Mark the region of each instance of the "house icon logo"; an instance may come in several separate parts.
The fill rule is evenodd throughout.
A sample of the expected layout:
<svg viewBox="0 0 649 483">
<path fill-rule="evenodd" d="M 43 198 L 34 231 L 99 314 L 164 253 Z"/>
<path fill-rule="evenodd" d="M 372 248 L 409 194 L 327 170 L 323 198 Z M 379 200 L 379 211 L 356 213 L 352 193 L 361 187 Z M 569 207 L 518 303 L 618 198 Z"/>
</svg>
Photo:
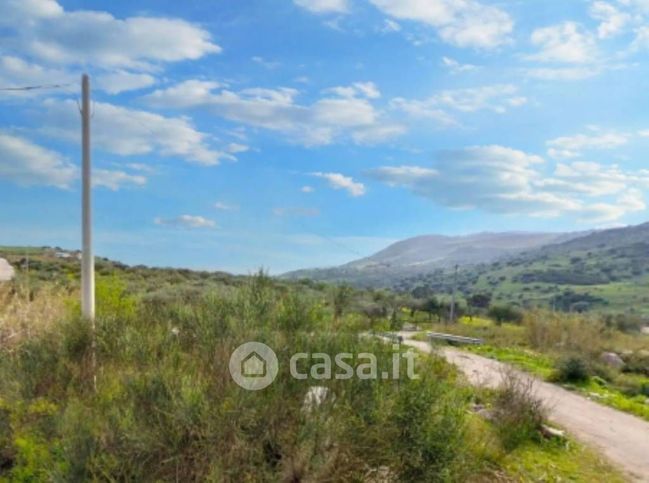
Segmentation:
<svg viewBox="0 0 649 483">
<path fill-rule="evenodd" d="M 263 377 L 267 374 L 266 362 L 258 353 L 253 351 L 242 361 L 241 366 L 241 373 L 246 377 Z"/>
<path fill-rule="evenodd" d="M 257 342 L 248 342 L 237 347 L 230 357 L 229 368 L 233 380 L 241 387 L 248 390 L 259 390 L 265 388 L 273 382 L 278 372 L 278 360 L 273 350 L 265 344 Z"/>
</svg>

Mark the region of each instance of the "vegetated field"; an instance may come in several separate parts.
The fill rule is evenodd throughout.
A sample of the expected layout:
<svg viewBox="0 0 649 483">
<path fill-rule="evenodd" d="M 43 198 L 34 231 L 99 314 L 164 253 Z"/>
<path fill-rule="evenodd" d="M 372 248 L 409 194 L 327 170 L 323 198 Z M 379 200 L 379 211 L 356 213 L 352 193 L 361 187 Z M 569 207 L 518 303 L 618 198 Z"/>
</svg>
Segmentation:
<svg viewBox="0 0 649 483">
<path fill-rule="evenodd" d="M 541 378 L 579 392 L 596 401 L 649 420 L 649 336 L 635 332 L 625 333 L 605 324 L 604 320 L 596 315 L 550 313 L 542 311 L 530 311 L 525 313 L 520 324 L 504 323 L 499 325 L 488 319 L 479 317 L 463 318 L 456 324 L 434 324 L 433 329 L 463 335 L 483 338 L 486 344 L 466 349 L 510 364 L 537 375 Z M 602 362 L 602 353 L 611 352 L 620 356 L 624 363 L 619 369 Z"/>
<path fill-rule="evenodd" d="M 420 358 L 416 370 L 421 379 L 377 380 L 297 380 L 289 377 L 287 359 L 292 352 L 374 352 L 380 371 L 392 369 L 393 346 L 361 334 L 371 329 L 384 330 L 413 319 L 394 294 L 360 291 L 318 284 L 277 282 L 262 274 L 250 277 L 125 266 L 103 260 L 98 265 L 96 351 L 96 369 L 92 359 L 93 336 L 89 324 L 78 315 L 78 261 L 46 252 L 30 254 L 29 273 L 19 267 L 16 280 L 0 285 L 0 479 L 10 481 L 78 480 L 141 481 L 409 481 L 623 481 L 623 477 L 595 454 L 571 441 L 542 439 L 538 430 L 543 414 L 524 393 L 483 391 L 469 387 L 451 366 L 436 358 Z M 269 344 L 278 355 L 281 371 L 273 384 L 259 392 L 246 391 L 232 382 L 228 369 L 230 353 L 241 343 L 254 340 Z M 305 406 L 305 396 L 313 384 L 328 387 L 327 397 L 314 407 Z M 487 422 L 470 409 L 477 403 L 493 408 L 494 417 Z M 0 253 L 15 262 L 21 251 Z"/>
<path fill-rule="evenodd" d="M 402 293 L 450 294 L 454 286 L 465 299 L 476 293 L 489 293 L 495 303 L 516 305 L 523 308 L 545 308 L 568 312 L 626 313 L 645 317 L 649 316 L 649 223 L 639 225 L 596 232 L 561 243 L 548 245 L 486 264 L 460 266 L 456 283 L 453 270 L 438 268 L 405 276 L 403 272 L 393 273 L 384 267 L 380 270 L 370 271 L 333 269 L 321 271 L 323 276 L 332 271 L 338 273 L 341 280 L 348 279 L 359 284 L 377 287 L 386 286 Z"/>
</svg>

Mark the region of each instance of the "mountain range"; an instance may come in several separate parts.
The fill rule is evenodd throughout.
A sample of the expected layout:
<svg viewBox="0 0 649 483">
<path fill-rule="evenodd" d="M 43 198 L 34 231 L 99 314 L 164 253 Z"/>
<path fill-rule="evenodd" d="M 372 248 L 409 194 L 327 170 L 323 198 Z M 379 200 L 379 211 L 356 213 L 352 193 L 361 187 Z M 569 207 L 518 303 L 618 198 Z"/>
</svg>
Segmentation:
<svg viewBox="0 0 649 483">
<path fill-rule="evenodd" d="M 418 236 L 399 241 L 372 255 L 335 267 L 299 270 L 283 274 L 284 278 L 294 279 L 305 278 L 337 282 L 348 282 L 363 286 L 388 285 L 394 280 L 440 269 L 448 269 L 457 265 L 461 267 L 491 263 L 530 250 L 571 240 L 582 236 L 591 232 L 557 233 L 531 232 L 484 232 L 462 236 L 428 235 Z"/>
<path fill-rule="evenodd" d="M 649 222 L 638 225 L 604 230 L 564 233 L 529 233 L 525 232 L 481 233 L 463 236 L 424 235 L 399 241 L 372 255 L 337 267 L 302 270 L 288 273 L 282 276 L 291 279 L 305 278 L 331 282 L 345 282 L 359 287 L 388 288 L 411 293 L 444 295 L 450 293 L 455 286 L 464 297 L 477 292 L 490 294 L 494 302 L 508 303 L 524 306 L 545 306 L 567 310 L 595 309 L 616 312 L 632 312 L 649 316 Z M 458 266 L 457 278 L 453 273 L 454 266 Z"/>
</svg>

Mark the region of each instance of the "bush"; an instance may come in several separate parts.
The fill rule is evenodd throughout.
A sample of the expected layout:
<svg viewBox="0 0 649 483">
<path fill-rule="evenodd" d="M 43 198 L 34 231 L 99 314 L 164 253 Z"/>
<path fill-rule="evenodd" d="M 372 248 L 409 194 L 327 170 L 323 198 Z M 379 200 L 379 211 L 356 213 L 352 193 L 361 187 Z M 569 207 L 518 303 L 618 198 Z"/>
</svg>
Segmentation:
<svg viewBox="0 0 649 483">
<path fill-rule="evenodd" d="M 502 444 L 505 449 L 510 451 L 530 440 L 538 440 L 540 436 L 540 429 L 545 419 L 545 409 L 541 400 L 536 397 L 534 392 L 533 379 L 524 378 L 510 370 L 503 373 L 503 383 L 497 393 L 494 404 L 493 421 Z"/>
<path fill-rule="evenodd" d="M 228 369 L 230 354 L 240 343 L 253 340 L 267 343 L 283 362 L 296 352 L 336 354 L 370 352 L 376 356 L 378 375 L 391 370 L 395 350 L 388 344 L 355 334 L 357 321 L 366 322 L 362 315 L 347 313 L 344 301 L 338 300 L 338 320 L 332 321 L 331 308 L 322 304 L 329 292 L 315 293 L 280 284 L 261 273 L 239 285 L 208 293 L 178 291 L 133 298 L 119 280 L 111 278 L 101 293 L 101 313 L 97 319 L 97 392 L 93 391 L 90 324 L 78 317 L 49 326 L 2 353 L 0 368 L 0 481 L 364 481 L 368 472 L 386 472 L 402 481 L 462 481 L 467 443 L 464 432 L 467 395 L 456 387 L 447 364 L 434 358 L 416 365 L 420 380 L 408 380 L 402 363 L 400 380 L 323 380 L 332 397 L 307 416 L 302 409 L 305 394 L 311 382 L 290 378 L 288 364 L 280 363 L 280 375 L 265 391 L 247 392 L 232 382 Z"/>
<path fill-rule="evenodd" d="M 591 368 L 589 363 L 579 356 L 574 355 L 560 359 L 557 364 L 554 379 L 559 382 L 568 382 L 572 383 L 588 381 L 592 374 Z"/>
<path fill-rule="evenodd" d="M 499 325 L 505 322 L 517 323 L 521 323 L 523 319 L 523 315 L 521 311 L 511 306 L 503 305 L 494 305 L 490 307 L 487 315 L 495 321 Z"/>
</svg>

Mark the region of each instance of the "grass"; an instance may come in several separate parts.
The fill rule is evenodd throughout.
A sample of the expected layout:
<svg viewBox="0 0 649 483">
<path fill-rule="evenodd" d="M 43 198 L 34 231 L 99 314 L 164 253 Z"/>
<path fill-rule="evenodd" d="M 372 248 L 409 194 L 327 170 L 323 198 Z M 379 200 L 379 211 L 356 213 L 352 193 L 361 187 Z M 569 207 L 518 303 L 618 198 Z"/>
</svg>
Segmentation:
<svg viewBox="0 0 649 483">
<path fill-rule="evenodd" d="M 389 320 L 373 321 L 340 300 L 328 286 L 276 282 L 263 275 L 218 280 L 207 276 L 204 288 L 196 286 L 203 276 L 192 272 L 135 270 L 116 267 L 113 275 L 99 279 L 97 289 L 97 391 L 93 391 L 90 325 L 79 318 L 76 287 L 46 280 L 25 294 L 21 280 L 3 286 L 2 333 L 18 334 L 0 341 L 0 481 L 86 480 L 187 481 L 363 481 L 373 473 L 385 471 L 401 481 L 474 481 L 494 471 L 515 481 L 529 454 L 550 458 L 546 445 L 534 443 L 526 451 L 505 449 L 497 440 L 486 451 L 479 441 L 493 439 L 498 432 L 489 425 L 476 428 L 467 406 L 475 397 L 475 391 L 460 381 L 454 368 L 437 358 L 424 358 L 416 368 L 422 379 L 321 381 L 333 395 L 313 414 L 302 410 L 305 395 L 314 381 L 298 381 L 288 376 L 287 364 L 280 363 L 280 375 L 269 388 L 254 394 L 234 385 L 227 371 L 230 353 L 243 341 L 258 340 L 274 348 L 282 362 L 294 352 L 373 352 L 380 370 L 391 369 L 392 345 L 357 336 L 375 324 L 389 324 Z M 492 330 L 484 320 L 473 319 L 465 330 Z M 559 467 L 553 475 L 561 478 L 567 473 Z M 373 296 L 355 291 L 351 298 Z M 494 329 L 517 333 L 514 327 Z"/>
<path fill-rule="evenodd" d="M 604 481 L 608 483 L 622 483 L 628 481 L 624 474 L 595 451 L 569 438 L 525 442 L 511 451 L 504 451 L 493 425 L 476 415 L 471 415 L 469 427 L 474 443 L 473 451 L 480 455 L 484 462 L 483 467 L 467 480 L 471 483 L 504 482 L 573 482 L 590 483 L 596 481 Z"/>
<path fill-rule="evenodd" d="M 522 326 L 507 324 L 499 326 L 484 318 L 461 318 L 458 324 L 442 326 L 433 323 L 433 329 L 455 334 L 483 338 L 487 343 L 479 346 L 465 346 L 466 350 L 509 364 L 533 374 L 546 381 L 555 382 L 556 363 L 562 356 L 561 340 L 568 340 L 569 344 L 565 349 L 569 354 L 580 353 L 596 358 L 596 354 L 604 350 L 620 351 L 625 350 L 641 350 L 647 347 L 649 338 L 598 328 L 594 322 L 574 316 L 552 315 L 547 324 L 540 324 L 535 321 Z M 649 421 L 649 396 L 641 394 L 633 394 L 629 387 L 640 387 L 645 383 L 649 388 L 649 377 L 637 374 L 620 374 L 610 370 L 606 370 L 608 381 L 601 378 L 592 378 L 581 383 L 563 384 L 566 388 L 576 391 L 600 403 L 637 416 Z M 564 332 L 559 338 L 553 334 L 560 330 Z M 532 342 L 540 348 L 535 350 L 530 347 Z M 419 336 L 419 340 L 427 340 L 424 334 Z M 555 331 L 548 335 L 543 333 L 547 330 Z"/>
<path fill-rule="evenodd" d="M 591 378 L 587 381 L 576 383 L 570 383 L 560 384 L 565 388 L 576 391 L 597 402 L 634 415 L 649 421 L 649 406 L 646 402 L 649 398 L 642 395 L 629 396 L 612 384 L 602 384 L 601 379 Z M 528 349 L 507 347 L 503 348 L 485 345 L 466 347 L 469 351 L 503 362 L 508 363 L 550 382 L 554 382 L 555 366 L 553 358 L 544 354 L 536 353 Z"/>
<path fill-rule="evenodd" d="M 541 444 L 528 444 L 520 447 L 505 456 L 502 461 L 502 466 L 506 474 L 514 481 L 537 482 L 563 482 L 568 481 L 588 483 L 596 481 L 611 483 L 620 483 L 628 481 L 621 473 L 595 452 L 571 440 L 566 441 L 547 441 Z"/>
<path fill-rule="evenodd" d="M 536 375 L 544 379 L 550 379 L 554 371 L 554 362 L 553 358 L 543 354 L 535 352 L 529 349 L 513 347 L 499 347 L 488 345 L 482 345 L 478 346 L 470 346 L 466 349 L 477 354 L 507 363 Z"/>
</svg>

